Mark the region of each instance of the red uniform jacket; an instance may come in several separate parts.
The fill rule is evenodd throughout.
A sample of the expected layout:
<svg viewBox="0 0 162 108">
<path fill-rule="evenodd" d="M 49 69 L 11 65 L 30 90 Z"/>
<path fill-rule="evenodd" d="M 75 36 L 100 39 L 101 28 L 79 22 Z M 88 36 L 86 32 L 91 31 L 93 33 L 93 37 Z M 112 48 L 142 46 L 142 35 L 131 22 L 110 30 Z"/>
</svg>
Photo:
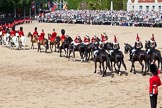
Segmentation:
<svg viewBox="0 0 162 108">
<path fill-rule="evenodd" d="M 6 30 L 3 30 L 2 32 L 2 36 L 3 36 L 7 33 Z"/>
<path fill-rule="evenodd" d="M 57 35 L 56 31 L 55 33 L 54 31 L 51 36 L 50 41 L 54 41 Z"/>
<path fill-rule="evenodd" d="M 40 41 L 44 39 L 45 34 L 46 33 L 42 32 L 39 37 L 38 40 Z"/>
<path fill-rule="evenodd" d="M 34 30 L 33 35 L 37 35 L 38 37 L 38 33 L 39 32 L 35 31 Z"/>
<path fill-rule="evenodd" d="M 16 31 L 11 30 L 13 31 L 10 32 L 10 36 L 16 36 Z"/>
<path fill-rule="evenodd" d="M 91 42 L 94 43 L 96 42 L 96 39 L 93 37 L 92 36 Z"/>
<path fill-rule="evenodd" d="M 24 32 L 22 31 L 20 31 L 18 32 L 20 37 L 23 36 L 24 36 Z"/>
<path fill-rule="evenodd" d="M 84 43 L 90 43 L 90 40 L 86 38 L 84 38 Z"/>
<path fill-rule="evenodd" d="M 151 77 L 149 81 L 150 83 L 149 89 L 149 93 L 157 94 L 158 92 L 158 86 L 162 85 L 161 84 L 161 80 L 160 80 L 159 76 L 155 76 Z"/>
<path fill-rule="evenodd" d="M 60 37 L 61 41 L 62 43 L 65 39 L 66 38 L 65 35 L 63 35 Z"/>
<path fill-rule="evenodd" d="M 74 41 L 76 43 L 80 43 L 83 42 L 76 37 Z"/>
<path fill-rule="evenodd" d="M 101 34 L 101 42 L 103 42 L 107 41 L 106 37 L 105 36 Z"/>
</svg>

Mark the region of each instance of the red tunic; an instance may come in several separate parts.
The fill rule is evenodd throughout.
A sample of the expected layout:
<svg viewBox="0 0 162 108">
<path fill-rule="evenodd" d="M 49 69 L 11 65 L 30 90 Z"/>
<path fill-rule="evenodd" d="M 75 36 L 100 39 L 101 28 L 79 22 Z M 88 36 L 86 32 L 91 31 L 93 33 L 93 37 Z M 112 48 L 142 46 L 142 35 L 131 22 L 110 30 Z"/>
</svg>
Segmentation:
<svg viewBox="0 0 162 108">
<path fill-rule="evenodd" d="M 96 42 L 96 39 L 93 37 L 92 36 L 91 42 L 94 43 Z"/>
<path fill-rule="evenodd" d="M 54 41 L 57 35 L 56 31 L 55 33 L 54 31 L 51 36 L 50 41 Z"/>
<path fill-rule="evenodd" d="M 103 42 L 107 41 L 106 37 L 105 36 L 101 34 L 101 42 Z"/>
<path fill-rule="evenodd" d="M 157 94 L 158 92 L 158 85 L 159 87 L 161 85 L 161 81 L 159 77 L 160 76 L 152 76 L 149 81 L 150 83 L 149 89 L 149 93 Z"/>
<path fill-rule="evenodd" d="M 60 37 L 61 41 L 62 43 L 65 39 L 66 38 L 65 35 L 63 35 Z"/>
<path fill-rule="evenodd" d="M 24 32 L 22 31 L 20 31 L 18 32 L 20 37 L 23 36 L 24 36 Z"/>
<path fill-rule="evenodd" d="M 16 36 L 16 31 L 11 30 L 13 31 L 10 32 L 10 36 Z"/>
<path fill-rule="evenodd" d="M 45 34 L 46 33 L 42 32 L 39 37 L 38 40 L 40 41 L 44 39 Z"/>
<path fill-rule="evenodd" d="M 90 43 L 90 40 L 84 37 L 84 43 Z"/>
<path fill-rule="evenodd" d="M 81 43 L 81 41 L 76 37 L 74 41 L 76 43 Z"/>
<path fill-rule="evenodd" d="M 38 37 L 38 33 L 39 32 L 35 31 L 33 33 L 34 37 L 36 34 Z"/>
<path fill-rule="evenodd" d="M 6 30 L 3 30 L 2 32 L 2 36 L 3 36 L 7 33 Z"/>
</svg>

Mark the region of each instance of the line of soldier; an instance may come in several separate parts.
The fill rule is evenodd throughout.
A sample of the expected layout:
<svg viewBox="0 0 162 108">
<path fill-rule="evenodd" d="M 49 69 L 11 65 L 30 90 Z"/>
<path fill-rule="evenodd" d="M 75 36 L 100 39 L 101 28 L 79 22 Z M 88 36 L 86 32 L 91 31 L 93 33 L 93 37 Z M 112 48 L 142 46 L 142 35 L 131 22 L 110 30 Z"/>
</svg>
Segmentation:
<svg viewBox="0 0 162 108">
<path fill-rule="evenodd" d="M 88 45 L 90 42 L 95 43 L 96 43 L 98 37 L 97 37 L 95 33 L 94 34 L 90 40 L 90 38 L 87 33 L 85 37 L 84 35 L 84 39 L 82 41 L 81 36 L 77 35 L 72 43 L 74 46 L 78 46 L 77 45 L 82 43 L 86 45 Z M 131 54 L 130 55 L 130 59 L 131 59 L 133 55 L 143 48 L 143 45 L 138 34 L 137 33 L 136 40 L 134 46 L 134 47 Z M 152 34 L 152 36 L 150 40 L 150 45 L 148 51 L 147 49 L 147 54 L 148 54 L 154 51 L 157 46 L 154 36 L 154 34 Z M 110 53 L 111 55 L 114 51 L 118 51 L 120 48 L 119 42 L 117 40 L 116 36 L 114 36 L 114 42 L 112 43 L 113 45 L 112 50 L 110 50 Z M 102 33 L 101 36 L 100 40 L 100 44 L 103 44 L 108 42 L 108 37 L 106 33 Z M 40 36 L 37 31 L 37 27 L 35 27 L 35 29 L 33 33 L 33 35 L 35 34 L 39 36 L 39 40 L 38 38 L 39 41 L 42 40 L 45 36 L 44 30 L 42 30 L 42 33 L 41 31 Z M 63 43 L 65 39 L 68 35 L 65 35 L 65 31 L 61 31 L 62 35 L 60 36 L 61 42 L 62 43 Z M 52 34 L 52 35 L 50 39 L 50 41 L 52 41 L 56 38 L 57 34 L 54 28 Z"/>
</svg>

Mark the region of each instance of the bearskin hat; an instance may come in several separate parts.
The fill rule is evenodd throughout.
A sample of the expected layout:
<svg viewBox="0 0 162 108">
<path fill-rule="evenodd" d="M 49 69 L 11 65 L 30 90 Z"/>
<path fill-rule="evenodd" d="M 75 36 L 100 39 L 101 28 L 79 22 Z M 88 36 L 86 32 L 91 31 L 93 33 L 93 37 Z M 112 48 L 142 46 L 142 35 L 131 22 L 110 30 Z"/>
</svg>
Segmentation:
<svg viewBox="0 0 162 108">
<path fill-rule="evenodd" d="M 155 75 L 159 74 L 158 73 L 158 70 L 156 64 L 151 64 L 150 67 L 150 72 L 154 74 Z"/>
<path fill-rule="evenodd" d="M 20 27 L 20 31 L 24 30 L 23 29 L 23 27 Z"/>
<path fill-rule="evenodd" d="M 35 31 L 37 31 L 37 27 L 35 27 Z"/>
<path fill-rule="evenodd" d="M 63 28 L 61 31 L 62 36 L 63 35 L 65 34 L 65 30 Z"/>
</svg>

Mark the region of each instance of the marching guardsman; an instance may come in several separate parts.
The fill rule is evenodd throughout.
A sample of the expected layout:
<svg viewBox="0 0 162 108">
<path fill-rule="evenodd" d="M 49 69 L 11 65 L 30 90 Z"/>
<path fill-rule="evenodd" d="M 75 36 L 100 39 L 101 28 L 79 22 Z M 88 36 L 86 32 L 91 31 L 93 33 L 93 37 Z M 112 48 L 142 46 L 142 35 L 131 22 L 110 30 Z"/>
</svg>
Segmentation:
<svg viewBox="0 0 162 108">
<path fill-rule="evenodd" d="M 150 71 L 152 74 L 152 76 L 149 80 L 149 94 L 150 98 L 151 108 L 156 108 L 157 104 L 158 90 L 158 86 L 162 85 L 161 84 L 161 81 L 159 76 L 158 75 L 158 71 L 159 71 L 155 63 L 152 63 L 150 66 Z"/>
<path fill-rule="evenodd" d="M 84 43 L 83 41 L 84 45 L 88 45 L 90 42 L 90 38 L 87 34 L 84 38 Z"/>
<path fill-rule="evenodd" d="M 65 30 L 63 28 L 61 31 L 61 35 L 62 34 L 60 38 L 61 40 L 61 47 L 62 45 L 62 44 L 66 38 L 65 34 Z"/>
<path fill-rule="evenodd" d="M 43 28 L 42 31 L 38 39 L 39 41 L 39 42 L 44 39 L 45 35 L 44 30 Z"/>
<path fill-rule="evenodd" d="M 111 51 L 110 49 L 110 55 L 114 52 L 119 51 L 120 47 L 118 42 L 116 36 L 114 36 L 114 41 L 113 46 Z"/>
<path fill-rule="evenodd" d="M 130 61 L 131 59 L 133 54 L 134 54 L 139 51 L 143 48 L 143 45 L 141 41 L 140 42 L 140 38 L 138 34 L 137 33 L 136 41 L 134 46 L 134 50 L 133 48 L 131 55 L 130 53 Z"/>
<path fill-rule="evenodd" d="M 23 27 L 20 27 L 20 29 L 18 33 L 20 37 L 23 36 L 24 36 Z"/>
<path fill-rule="evenodd" d="M 152 34 L 152 37 L 151 37 L 149 49 L 147 50 L 147 54 L 148 54 L 154 51 L 157 46 L 156 42 L 154 38 L 154 34 Z"/>
<path fill-rule="evenodd" d="M 33 36 L 38 36 L 37 27 L 35 27 L 33 34 Z"/>
<path fill-rule="evenodd" d="M 50 39 L 51 42 L 55 40 L 57 35 L 57 32 L 56 34 L 55 30 L 54 28 Z"/>
</svg>

